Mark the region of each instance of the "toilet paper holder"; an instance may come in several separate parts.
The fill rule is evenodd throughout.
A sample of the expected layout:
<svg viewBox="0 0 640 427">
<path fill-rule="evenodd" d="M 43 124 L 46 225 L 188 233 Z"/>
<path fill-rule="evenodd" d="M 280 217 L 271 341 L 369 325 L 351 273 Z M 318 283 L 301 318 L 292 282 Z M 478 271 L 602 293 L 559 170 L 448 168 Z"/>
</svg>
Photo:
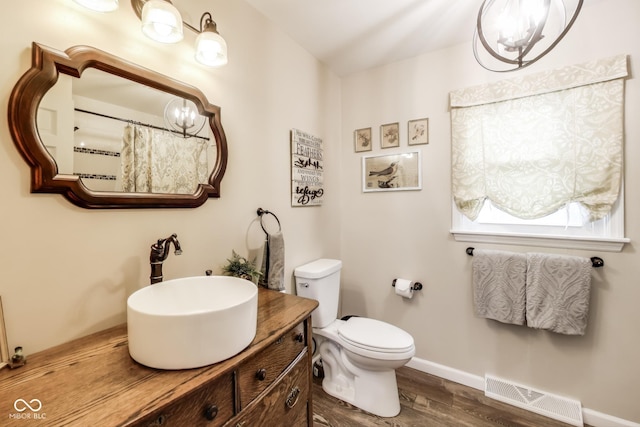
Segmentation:
<svg viewBox="0 0 640 427">
<path fill-rule="evenodd" d="M 412 288 L 415 292 L 416 291 L 422 290 L 423 286 L 420 282 L 414 282 Z M 392 286 L 395 287 L 397 278 L 392 281 Z"/>
</svg>

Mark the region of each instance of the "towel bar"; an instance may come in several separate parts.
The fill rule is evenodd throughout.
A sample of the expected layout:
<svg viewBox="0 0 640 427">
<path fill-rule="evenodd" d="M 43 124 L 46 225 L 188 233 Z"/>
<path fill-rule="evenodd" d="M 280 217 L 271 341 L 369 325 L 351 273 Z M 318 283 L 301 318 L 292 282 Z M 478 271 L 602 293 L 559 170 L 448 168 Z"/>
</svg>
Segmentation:
<svg viewBox="0 0 640 427">
<path fill-rule="evenodd" d="M 263 230 L 267 235 L 269 234 L 266 229 L 263 222 L 264 215 L 272 215 L 275 219 L 278 225 L 279 229 L 278 231 L 282 230 L 280 222 L 278 218 L 273 212 L 259 208 L 257 210 L 257 214 L 260 218 L 260 224 Z"/>
<path fill-rule="evenodd" d="M 603 267 L 604 266 L 604 262 L 602 258 L 598 257 L 591 257 L 590 259 L 592 263 L 592 266 L 595 268 Z M 467 255 L 472 256 L 473 256 L 474 247 L 467 247 L 465 251 Z"/>
</svg>

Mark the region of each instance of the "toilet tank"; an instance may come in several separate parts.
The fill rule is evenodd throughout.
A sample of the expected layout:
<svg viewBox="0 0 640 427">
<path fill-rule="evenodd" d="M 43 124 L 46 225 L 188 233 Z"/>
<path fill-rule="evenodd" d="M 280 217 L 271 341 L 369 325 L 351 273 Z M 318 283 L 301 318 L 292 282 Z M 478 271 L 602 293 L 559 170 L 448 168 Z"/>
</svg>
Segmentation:
<svg viewBox="0 0 640 427">
<path fill-rule="evenodd" d="M 308 298 L 318 300 L 319 306 L 312 312 L 312 326 L 318 328 L 326 327 L 336 319 L 338 314 L 338 305 L 340 290 L 340 272 L 342 264 L 340 260 L 328 259 L 319 259 L 295 268 L 294 273 L 295 278 L 297 295 Z"/>
</svg>

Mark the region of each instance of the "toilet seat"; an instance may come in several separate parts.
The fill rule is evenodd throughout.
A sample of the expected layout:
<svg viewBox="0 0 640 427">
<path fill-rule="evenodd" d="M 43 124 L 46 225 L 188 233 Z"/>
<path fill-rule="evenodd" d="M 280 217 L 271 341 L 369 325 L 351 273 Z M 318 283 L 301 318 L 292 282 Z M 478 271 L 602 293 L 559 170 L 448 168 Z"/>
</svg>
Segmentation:
<svg viewBox="0 0 640 427">
<path fill-rule="evenodd" d="M 382 358 L 392 360 L 412 357 L 415 352 L 413 337 L 405 331 L 393 325 L 374 319 L 359 317 L 352 317 L 347 321 L 341 323 L 337 330 L 338 336 L 342 345 L 354 353 L 373 358 Z"/>
</svg>

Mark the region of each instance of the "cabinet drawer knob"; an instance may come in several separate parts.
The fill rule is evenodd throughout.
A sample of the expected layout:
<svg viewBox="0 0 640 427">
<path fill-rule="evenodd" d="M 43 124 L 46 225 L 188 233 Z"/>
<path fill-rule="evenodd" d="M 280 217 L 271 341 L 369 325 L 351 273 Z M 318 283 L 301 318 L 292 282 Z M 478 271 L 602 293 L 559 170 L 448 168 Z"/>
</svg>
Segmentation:
<svg viewBox="0 0 640 427">
<path fill-rule="evenodd" d="M 286 405 L 289 409 L 293 408 L 296 404 L 299 398 L 300 393 L 300 389 L 297 387 L 293 387 L 290 392 L 286 400 Z"/>
<path fill-rule="evenodd" d="M 295 337 L 295 341 L 302 343 L 304 340 L 304 334 L 302 333 L 298 333 Z"/>
<path fill-rule="evenodd" d="M 264 381 L 266 378 L 267 374 L 266 369 L 262 368 L 257 371 L 255 376 L 257 380 L 262 381 Z"/>
<path fill-rule="evenodd" d="M 215 419 L 218 413 L 218 407 L 215 405 L 207 405 L 204 412 L 204 416 L 207 420 L 211 421 Z"/>
</svg>

